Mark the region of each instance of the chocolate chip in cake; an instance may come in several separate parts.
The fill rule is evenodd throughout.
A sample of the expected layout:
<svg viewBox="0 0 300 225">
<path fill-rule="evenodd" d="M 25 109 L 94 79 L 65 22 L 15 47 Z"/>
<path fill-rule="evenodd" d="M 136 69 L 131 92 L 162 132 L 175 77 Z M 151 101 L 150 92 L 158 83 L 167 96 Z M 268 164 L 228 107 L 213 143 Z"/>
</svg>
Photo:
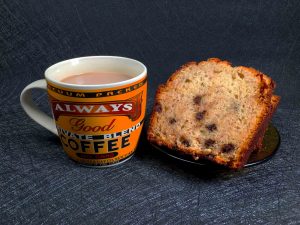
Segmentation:
<svg viewBox="0 0 300 225">
<path fill-rule="evenodd" d="M 216 124 L 211 124 L 204 126 L 211 132 L 212 132 L 216 130 L 217 130 L 217 128 Z"/>
<path fill-rule="evenodd" d="M 205 109 L 204 111 L 196 113 L 196 119 L 198 120 L 202 120 L 203 119 L 206 112 Z"/>
<path fill-rule="evenodd" d="M 216 141 L 212 139 L 209 139 L 205 140 L 205 147 L 208 148 L 213 146 L 216 142 Z"/>
<path fill-rule="evenodd" d="M 175 118 L 171 118 L 169 121 L 170 124 L 173 124 L 177 122 Z"/>
<path fill-rule="evenodd" d="M 162 111 L 162 107 L 160 103 L 158 102 L 157 102 L 154 107 L 154 110 L 159 113 L 163 112 Z"/>
<path fill-rule="evenodd" d="M 242 79 L 244 78 L 244 74 L 240 72 L 238 72 L 238 76 Z"/>
<path fill-rule="evenodd" d="M 235 149 L 235 146 L 231 143 L 227 144 L 225 144 L 223 145 L 221 150 L 223 153 L 227 153 Z"/>
<path fill-rule="evenodd" d="M 190 147 L 190 142 L 186 140 L 185 140 L 181 143 L 187 147 Z"/>
<path fill-rule="evenodd" d="M 201 103 L 202 96 L 198 95 L 194 97 L 193 102 L 198 105 Z"/>
<path fill-rule="evenodd" d="M 187 147 L 190 147 L 190 142 L 188 140 L 183 137 L 181 137 L 180 140 L 183 145 Z"/>
</svg>

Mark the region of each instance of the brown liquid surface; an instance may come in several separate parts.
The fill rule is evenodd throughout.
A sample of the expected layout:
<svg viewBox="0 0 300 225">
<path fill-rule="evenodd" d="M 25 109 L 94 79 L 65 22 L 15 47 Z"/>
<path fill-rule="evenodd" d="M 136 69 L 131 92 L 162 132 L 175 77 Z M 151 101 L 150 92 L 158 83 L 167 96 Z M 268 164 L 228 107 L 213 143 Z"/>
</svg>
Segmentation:
<svg viewBox="0 0 300 225">
<path fill-rule="evenodd" d="M 125 74 L 109 72 L 88 72 L 90 73 L 85 73 L 76 75 L 72 75 L 64 78 L 60 81 L 62 82 L 72 84 L 87 85 L 91 85 L 106 84 L 124 81 L 132 78 L 132 76 Z"/>
</svg>

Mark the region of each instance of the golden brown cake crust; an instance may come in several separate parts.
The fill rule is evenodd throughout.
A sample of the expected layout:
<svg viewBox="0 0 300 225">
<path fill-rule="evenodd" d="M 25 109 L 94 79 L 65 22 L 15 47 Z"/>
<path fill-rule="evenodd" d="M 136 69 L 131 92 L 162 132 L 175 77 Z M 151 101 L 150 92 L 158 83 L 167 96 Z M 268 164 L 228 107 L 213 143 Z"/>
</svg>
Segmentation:
<svg viewBox="0 0 300 225">
<path fill-rule="evenodd" d="M 254 142 L 253 151 L 258 151 L 262 148 L 263 140 L 266 130 L 270 121 L 278 106 L 280 101 L 280 97 L 275 95 L 273 95 L 271 99 L 272 109 L 268 116 L 268 118 L 264 120 L 264 122 L 261 127 L 261 129 L 258 133 L 258 136 L 257 141 L 255 144 Z"/>
<path fill-rule="evenodd" d="M 244 155 L 242 154 L 241 153 L 240 158 L 239 162 L 235 168 L 240 168 L 246 164 L 249 157 L 253 151 L 259 151 L 262 146 L 262 144 L 263 138 L 269 123 L 272 117 L 278 106 L 280 99 L 280 97 L 275 95 L 274 94 L 271 98 L 271 106 L 269 107 L 267 112 L 263 118 L 263 119 L 260 125 L 258 123 L 258 129 L 249 145 L 249 148 L 247 145 L 248 150 Z"/>
<path fill-rule="evenodd" d="M 189 154 L 197 158 L 204 158 L 229 167 L 235 169 L 242 168 L 245 164 L 253 150 L 261 145 L 262 139 L 269 121 L 279 102 L 280 98 L 277 96 L 273 96 L 273 89 L 275 88 L 275 84 L 272 79 L 260 72 L 252 68 L 240 66 L 234 67 L 244 71 L 248 71 L 260 84 L 260 95 L 257 100 L 263 107 L 262 113 L 256 118 L 255 125 L 252 129 L 247 132 L 248 135 L 236 154 L 234 159 L 229 161 L 220 155 L 205 154 L 197 150 L 199 149 L 192 146 L 185 147 L 177 145 L 169 141 L 162 139 L 155 134 L 154 128 L 158 126 L 156 118 L 160 116 L 161 106 L 158 102 L 163 92 L 166 90 L 174 88 L 172 81 L 176 80 L 180 75 L 183 70 L 193 66 L 212 62 L 232 68 L 230 62 L 224 61 L 217 58 L 211 58 L 206 61 L 198 62 L 190 62 L 184 65 L 169 77 L 166 83 L 159 86 L 156 93 L 155 102 L 150 119 L 147 137 L 149 141 L 160 146 L 164 146 L 170 149 L 176 149 L 184 153 Z"/>
</svg>

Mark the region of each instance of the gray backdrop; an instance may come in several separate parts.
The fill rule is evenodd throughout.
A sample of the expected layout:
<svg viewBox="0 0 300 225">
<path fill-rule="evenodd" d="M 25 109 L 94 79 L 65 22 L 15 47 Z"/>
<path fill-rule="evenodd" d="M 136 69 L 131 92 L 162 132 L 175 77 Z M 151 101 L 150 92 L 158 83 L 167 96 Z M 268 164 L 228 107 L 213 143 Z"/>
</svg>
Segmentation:
<svg viewBox="0 0 300 225">
<path fill-rule="evenodd" d="M 0 161 L 0 224 L 9 224 L 273 224 L 300 224 L 299 187 L 300 173 L 299 166 L 300 156 L 299 151 L 300 71 L 300 1 L 221 1 L 133 1 L 78 1 L 64 0 L 34 1 L 0 0 L 0 117 Z M 283 97 L 273 121 L 282 136 L 281 148 L 273 159 L 264 164 L 237 172 L 216 172 L 202 168 L 191 168 L 173 161 L 150 147 L 143 132 L 136 155 L 129 161 L 119 166 L 107 169 L 93 169 L 81 167 L 69 160 L 63 152 L 58 139 L 49 132 L 29 119 L 22 110 L 19 103 L 19 94 L 26 84 L 43 77 L 43 72 L 49 65 L 65 59 L 89 55 L 119 55 L 137 59 L 145 63 L 149 71 L 148 116 L 157 86 L 181 65 L 189 61 L 201 61 L 213 56 L 231 61 L 235 65 L 252 66 L 271 76 L 277 83 L 277 94 Z M 48 111 L 46 93 L 35 91 L 34 98 L 44 111 Z"/>
</svg>

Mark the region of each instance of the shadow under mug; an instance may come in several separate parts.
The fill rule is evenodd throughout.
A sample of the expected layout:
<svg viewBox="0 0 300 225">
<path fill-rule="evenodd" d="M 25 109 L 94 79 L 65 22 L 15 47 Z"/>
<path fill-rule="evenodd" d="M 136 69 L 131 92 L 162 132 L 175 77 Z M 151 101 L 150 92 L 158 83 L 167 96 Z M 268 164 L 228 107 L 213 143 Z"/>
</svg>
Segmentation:
<svg viewBox="0 0 300 225">
<path fill-rule="evenodd" d="M 146 107 L 147 89 L 147 69 L 141 62 L 128 58 L 113 56 L 91 56 L 87 57 L 76 58 L 60 62 L 49 67 L 45 72 L 45 79 L 39 80 L 32 83 L 25 87 L 20 96 L 21 105 L 29 117 L 53 133 L 59 136 L 64 150 L 71 159 L 81 164 L 94 167 L 105 167 L 118 164 L 127 160 L 133 155 L 139 139 L 144 121 Z M 88 73 L 89 72 L 115 72 L 129 75 L 133 77 L 121 82 L 93 85 L 86 85 L 72 84 L 61 82 L 62 79 L 71 75 Z M 53 118 L 51 118 L 39 109 L 33 102 L 31 94 L 31 90 L 36 88 L 47 90 L 52 112 Z"/>
</svg>

